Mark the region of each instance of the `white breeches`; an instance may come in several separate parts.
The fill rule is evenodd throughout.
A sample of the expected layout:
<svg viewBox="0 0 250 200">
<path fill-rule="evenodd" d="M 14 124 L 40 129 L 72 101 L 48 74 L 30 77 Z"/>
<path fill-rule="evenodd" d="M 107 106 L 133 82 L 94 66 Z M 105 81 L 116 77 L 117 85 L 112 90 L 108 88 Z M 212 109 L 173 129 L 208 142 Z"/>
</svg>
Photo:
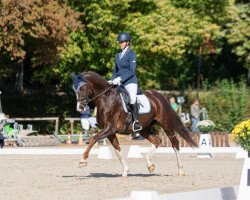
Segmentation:
<svg viewBox="0 0 250 200">
<path fill-rule="evenodd" d="M 90 128 L 90 124 L 88 119 L 86 118 L 81 118 L 81 124 L 83 129 L 85 130 L 89 130 Z"/>
<path fill-rule="evenodd" d="M 127 85 L 126 84 L 125 89 L 126 89 L 130 96 L 130 104 L 132 104 L 136 103 L 136 99 L 137 89 L 137 84 L 133 83 L 131 83 Z"/>
</svg>

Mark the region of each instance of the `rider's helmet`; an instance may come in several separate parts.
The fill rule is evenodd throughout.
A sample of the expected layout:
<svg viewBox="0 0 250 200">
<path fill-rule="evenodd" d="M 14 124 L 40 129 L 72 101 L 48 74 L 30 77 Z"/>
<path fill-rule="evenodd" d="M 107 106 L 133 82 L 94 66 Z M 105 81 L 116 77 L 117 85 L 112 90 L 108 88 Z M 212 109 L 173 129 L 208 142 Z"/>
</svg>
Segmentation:
<svg viewBox="0 0 250 200">
<path fill-rule="evenodd" d="M 117 40 L 119 43 L 122 42 L 130 42 L 131 40 L 131 36 L 126 32 L 120 32 L 118 35 Z"/>
</svg>

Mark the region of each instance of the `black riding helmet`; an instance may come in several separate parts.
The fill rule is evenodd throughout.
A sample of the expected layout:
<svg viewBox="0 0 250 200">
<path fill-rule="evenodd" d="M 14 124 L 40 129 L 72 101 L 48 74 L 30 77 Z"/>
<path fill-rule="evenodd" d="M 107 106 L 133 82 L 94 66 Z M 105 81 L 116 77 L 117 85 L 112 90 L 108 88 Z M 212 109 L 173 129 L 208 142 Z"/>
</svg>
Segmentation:
<svg viewBox="0 0 250 200">
<path fill-rule="evenodd" d="M 122 32 L 118 34 L 117 40 L 120 44 L 120 42 L 125 42 L 129 41 L 130 43 L 131 39 L 131 36 L 126 32 Z"/>
</svg>

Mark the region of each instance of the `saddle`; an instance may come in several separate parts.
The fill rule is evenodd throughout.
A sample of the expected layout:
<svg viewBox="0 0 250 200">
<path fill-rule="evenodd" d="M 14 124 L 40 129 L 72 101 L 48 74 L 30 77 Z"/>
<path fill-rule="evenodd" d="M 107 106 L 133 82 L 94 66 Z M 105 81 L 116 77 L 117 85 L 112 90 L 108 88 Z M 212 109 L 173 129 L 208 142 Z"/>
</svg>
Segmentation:
<svg viewBox="0 0 250 200">
<path fill-rule="evenodd" d="M 136 101 L 137 104 L 138 114 L 145 114 L 150 112 L 151 110 L 151 106 L 148 98 L 138 87 Z M 123 109 L 125 113 L 129 113 L 131 112 L 130 103 L 130 97 L 127 91 L 124 86 L 117 86 L 117 88 L 121 98 Z"/>
</svg>

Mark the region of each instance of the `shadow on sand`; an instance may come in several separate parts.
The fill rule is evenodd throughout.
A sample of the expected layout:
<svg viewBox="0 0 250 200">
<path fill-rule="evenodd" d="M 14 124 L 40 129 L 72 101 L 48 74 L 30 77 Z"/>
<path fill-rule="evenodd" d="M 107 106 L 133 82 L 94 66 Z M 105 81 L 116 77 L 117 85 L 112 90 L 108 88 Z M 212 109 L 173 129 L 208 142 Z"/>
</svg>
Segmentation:
<svg viewBox="0 0 250 200">
<path fill-rule="evenodd" d="M 90 173 L 89 175 L 83 176 L 70 175 L 66 176 L 61 176 L 64 178 L 76 178 L 81 179 L 98 178 L 112 178 L 121 177 L 121 174 L 116 174 L 100 173 Z M 173 175 L 169 175 L 153 174 L 142 174 L 136 173 L 138 174 L 128 174 L 128 178 L 131 177 L 154 177 L 165 176 L 170 177 Z"/>
</svg>

